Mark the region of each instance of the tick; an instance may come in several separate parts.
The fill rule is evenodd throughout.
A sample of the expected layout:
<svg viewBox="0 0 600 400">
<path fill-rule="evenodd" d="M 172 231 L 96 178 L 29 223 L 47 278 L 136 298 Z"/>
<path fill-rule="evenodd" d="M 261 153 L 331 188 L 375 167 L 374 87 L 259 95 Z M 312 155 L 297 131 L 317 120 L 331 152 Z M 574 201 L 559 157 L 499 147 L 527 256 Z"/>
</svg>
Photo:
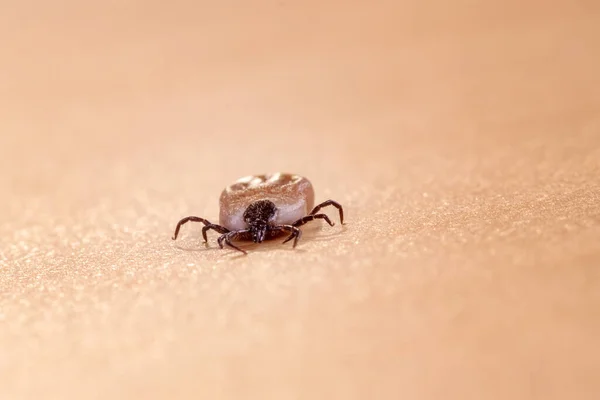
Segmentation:
<svg viewBox="0 0 600 400">
<path fill-rule="evenodd" d="M 217 241 L 221 249 L 226 245 L 245 254 L 248 253 L 231 242 L 235 240 L 251 240 L 255 243 L 261 243 L 265 240 L 275 238 L 287 233 L 289 235 L 283 243 L 294 240 L 293 247 L 295 247 L 303 232 L 298 227 L 316 219 L 323 219 L 331 226 L 335 225 L 327 215 L 319 212 L 323 207 L 332 206 L 338 208 L 341 225 L 343 223 L 343 207 L 335 201 L 328 200 L 319 204 L 313 208 L 314 200 L 314 190 L 310 181 L 304 177 L 298 175 L 282 173 L 267 174 L 248 176 L 238 180 L 224 189 L 220 197 L 220 210 L 219 225 L 212 223 L 206 219 L 194 216 L 185 217 L 178 222 L 172 240 L 177 239 L 181 226 L 189 222 L 200 222 L 204 224 L 202 231 L 204 242 L 208 242 L 207 231 L 214 230 L 221 234 Z"/>
</svg>

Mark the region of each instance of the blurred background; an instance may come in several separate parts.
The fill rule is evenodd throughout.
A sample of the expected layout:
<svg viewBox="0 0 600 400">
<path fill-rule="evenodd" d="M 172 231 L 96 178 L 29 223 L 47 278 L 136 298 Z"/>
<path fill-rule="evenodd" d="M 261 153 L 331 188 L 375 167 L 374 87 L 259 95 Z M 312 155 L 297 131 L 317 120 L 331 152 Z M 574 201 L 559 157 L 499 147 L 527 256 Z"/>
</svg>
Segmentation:
<svg viewBox="0 0 600 400">
<path fill-rule="evenodd" d="M 595 1 L 303 1 L 119 1 L 91 2 L 30 0 L 0 4 L 0 394 L 2 399 L 135 398 L 383 398 L 598 399 L 599 336 L 600 190 L 600 6 Z M 308 177 L 315 185 L 317 201 L 334 198 L 346 206 L 347 227 L 308 226 L 298 250 L 272 243 L 249 247 L 251 255 L 243 257 L 200 243 L 199 227 L 187 226 L 179 243 L 170 242 L 173 227 L 180 217 L 193 214 L 217 221 L 219 191 L 240 176 L 275 171 L 294 172 Z"/>
</svg>

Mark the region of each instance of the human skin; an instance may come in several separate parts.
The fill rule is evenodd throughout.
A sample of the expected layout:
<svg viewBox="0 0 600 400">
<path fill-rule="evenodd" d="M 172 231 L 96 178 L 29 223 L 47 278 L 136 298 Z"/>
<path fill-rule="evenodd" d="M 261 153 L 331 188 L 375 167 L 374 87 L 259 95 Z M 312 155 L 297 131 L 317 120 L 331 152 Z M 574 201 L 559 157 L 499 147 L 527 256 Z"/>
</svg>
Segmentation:
<svg viewBox="0 0 600 400">
<path fill-rule="evenodd" d="M 13 4 L 0 14 L 3 37 L 0 82 L 0 356 L 0 399 L 199 399 L 598 399 L 600 394 L 600 179 L 600 9 L 596 2 L 451 2 L 384 1 L 228 2 L 36 2 Z M 344 205 L 346 226 L 309 223 L 296 250 L 280 241 L 243 245 L 249 255 L 218 248 L 214 231 L 204 247 L 198 225 L 185 225 L 177 242 L 170 240 L 177 220 L 191 213 L 218 223 L 220 190 L 241 176 L 272 171 L 293 172 L 309 177 L 315 188 L 317 202 L 332 198 Z M 326 211 L 337 222 L 336 211 Z"/>
</svg>

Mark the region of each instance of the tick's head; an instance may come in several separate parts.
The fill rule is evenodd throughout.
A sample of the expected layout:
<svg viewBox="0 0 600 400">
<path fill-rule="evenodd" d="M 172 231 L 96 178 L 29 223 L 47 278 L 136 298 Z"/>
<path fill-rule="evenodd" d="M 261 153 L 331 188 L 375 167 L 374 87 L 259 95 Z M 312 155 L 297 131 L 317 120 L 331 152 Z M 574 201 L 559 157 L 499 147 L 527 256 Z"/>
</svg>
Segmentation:
<svg viewBox="0 0 600 400">
<path fill-rule="evenodd" d="M 260 243 L 264 240 L 271 223 L 276 218 L 277 208 L 274 203 L 268 200 L 259 200 L 249 205 L 245 211 L 243 217 L 252 236 L 252 240 L 256 243 Z"/>
</svg>

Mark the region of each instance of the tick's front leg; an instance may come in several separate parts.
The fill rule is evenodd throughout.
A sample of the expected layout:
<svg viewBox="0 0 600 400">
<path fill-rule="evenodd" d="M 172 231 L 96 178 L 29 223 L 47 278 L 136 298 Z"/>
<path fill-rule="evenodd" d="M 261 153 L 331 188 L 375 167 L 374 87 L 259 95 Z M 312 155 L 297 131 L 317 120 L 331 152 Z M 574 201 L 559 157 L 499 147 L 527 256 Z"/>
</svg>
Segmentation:
<svg viewBox="0 0 600 400">
<path fill-rule="evenodd" d="M 178 236 L 181 226 L 182 226 L 188 222 L 201 222 L 205 224 L 210 222 L 202 218 L 193 216 L 189 216 L 182 219 L 177 223 L 175 231 L 173 237 L 172 235 L 172 240 L 176 240 Z"/>
<path fill-rule="evenodd" d="M 202 228 L 202 233 L 204 241 L 206 244 L 208 242 L 207 237 L 207 231 L 211 229 L 212 229 L 221 234 L 225 234 L 230 232 L 228 229 L 219 225 L 214 224 L 210 224 L 205 226 Z"/>
<path fill-rule="evenodd" d="M 227 228 L 221 226 L 216 224 L 213 224 L 209 221 L 203 218 L 198 217 L 194 216 L 188 216 L 188 217 L 181 219 L 178 223 L 175 230 L 172 240 L 176 240 L 177 237 L 182 226 L 188 222 L 200 222 L 205 225 L 202 230 L 202 234 L 203 236 L 204 242 L 207 242 L 207 231 L 211 229 L 215 230 L 219 233 L 224 234 L 230 232 Z"/>
<path fill-rule="evenodd" d="M 313 210 L 308 214 L 310 215 L 314 215 L 322 208 L 328 206 L 333 206 L 337 208 L 339 212 L 339 215 L 341 224 L 344 224 L 344 218 L 343 207 L 337 202 L 333 200 L 328 200 L 314 207 Z"/>
<path fill-rule="evenodd" d="M 299 239 L 300 239 L 302 235 L 302 231 L 296 227 L 291 225 L 280 225 L 273 228 L 279 230 L 284 231 L 291 232 L 290 236 L 285 240 L 282 244 L 286 243 L 291 240 L 294 239 L 293 247 L 295 248 Z"/>
<path fill-rule="evenodd" d="M 331 226 L 335 225 L 334 224 L 329 218 L 326 214 L 316 214 L 314 215 L 308 215 L 298 220 L 292 224 L 294 227 L 298 227 L 316 219 L 323 219 Z"/>
<path fill-rule="evenodd" d="M 234 231 L 226 233 L 220 236 L 217 241 L 221 249 L 224 247 L 223 242 L 234 249 L 239 251 L 245 254 L 247 254 L 247 252 L 232 243 L 231 240 L 237 237 L 238 236 L 248 233 L 248 231 L 246 230 L 243 230 L 239 231 Z"/>
</svg>

